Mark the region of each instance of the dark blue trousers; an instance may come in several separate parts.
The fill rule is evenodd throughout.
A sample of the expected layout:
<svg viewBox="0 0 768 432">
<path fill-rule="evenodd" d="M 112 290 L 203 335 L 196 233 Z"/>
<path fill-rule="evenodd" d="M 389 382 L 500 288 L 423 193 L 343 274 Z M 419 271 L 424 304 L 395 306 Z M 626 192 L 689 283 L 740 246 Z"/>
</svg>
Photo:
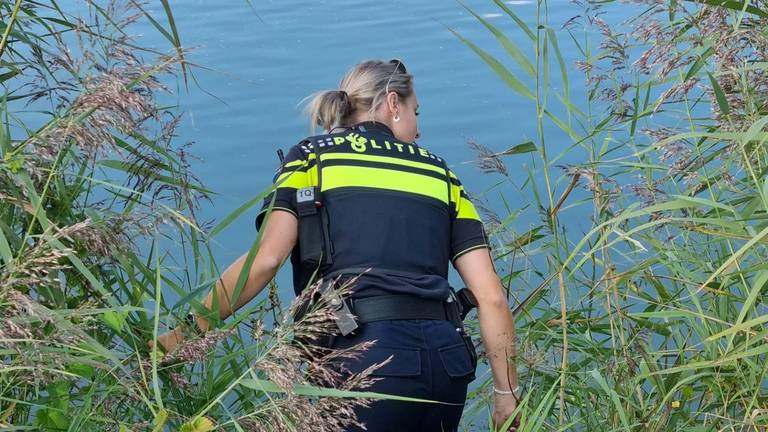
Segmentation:
<svg viewBox="0 0 768 432">
<path fill-rule="evenodd" d="M 392 355 L 392 360 L 386 365 L 374 372 L 373 376 L 382 379 L 371 387 L 362 390 L 444 402 L 448 404 L 434 404 L 378 400 L 371 403 L 370 407 L 358 409 L 356 413 L 360 422 L 366 425 L 368 432 L 401 431 L 456 431 L 463 411 L 468 385 L 475 377 L 471 357 L 460 335 L 448 321 L 432 320 L 393 320 L 368 323 L 362 326 L 352 335 L 337 338 L 333 348 L 345 348 L 364 341 L 376 340 L 374 347 L 364 352 L 361 358 L 354 360 L 344 359 L 344 367 L 356 374 L 374 363 L 382 362 Z M 359 431 L 363 429 L 352 428 L 348 431 Z"/>
</svg>

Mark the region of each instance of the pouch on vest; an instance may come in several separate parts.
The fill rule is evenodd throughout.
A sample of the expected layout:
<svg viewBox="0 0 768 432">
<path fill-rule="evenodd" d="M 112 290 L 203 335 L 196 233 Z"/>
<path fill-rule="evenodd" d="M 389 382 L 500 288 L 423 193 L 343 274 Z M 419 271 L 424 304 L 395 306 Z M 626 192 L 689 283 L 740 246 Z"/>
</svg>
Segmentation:
<svg viewBox="0 0 768 432">
<path fill-rule="evenodd" d="M 464 303 L 467 302 L 471 305 L 476 305 L 476 301 L 471 293 L 465 288 L 461 291 L 459 296 L 452 288 L 448 300 L 446 303 L 446 313 L 449 321 L 454 325 L 456 330 L 460 335 L 465 346 L 470 356 L 473 369 L 477 368 L 478 355 L 471 336 L 467 333 L 464 325 L 463 320 L 471 308 Z M 467 291 L 462 293 L 463 290 Z"/>
<path fill-rule="evenodd" d="M 327 210 L 322 204 L 319 187 L 308 187 L 297 190 L 296 194 L 298 215 L 298 238 L 300 250 L 300 258 L 302 262 L 318 266 L 332 265 L 332 249 L 328 229 L 328 217 Z"/>
</svg>

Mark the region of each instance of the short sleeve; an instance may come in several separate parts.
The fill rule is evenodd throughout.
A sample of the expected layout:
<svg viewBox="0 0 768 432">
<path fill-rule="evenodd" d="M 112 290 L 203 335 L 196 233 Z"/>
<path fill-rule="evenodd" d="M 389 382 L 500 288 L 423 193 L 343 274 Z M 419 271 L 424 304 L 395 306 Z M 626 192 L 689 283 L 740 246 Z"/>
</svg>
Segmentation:
<svg viewBox="0 0 768 432">
<path fill-rule="evenodd" d="M 287 211 L 298 217 L 296 201 L 296 191 L 301 188 L 310 187 L 312 184 L 311 176 L 314 165 L 314 154 L 309 155 L 311 158 L 304 154 L 301 145 L 293 146 L 282 162 L 273 179 L 272 192 L 265 198 L 261 209 L 255 220 L 257 230 L 260 230 L 262 224 L 265 217 L 270 210 Z"/>
<path fill-rule="evenodd" d="M 451 227 L 451 261 L 453 262 L 460 256 L 469 251 L 480 248 L 485 248 L 490 249 L 485 231 L 482 222 L 474 205 L 470 200 L 465 191 L 461 183 L 454 173 L 449 170 L 451 184 L 450 189 L 450 203 L 452 222 Z"/>
</svg>

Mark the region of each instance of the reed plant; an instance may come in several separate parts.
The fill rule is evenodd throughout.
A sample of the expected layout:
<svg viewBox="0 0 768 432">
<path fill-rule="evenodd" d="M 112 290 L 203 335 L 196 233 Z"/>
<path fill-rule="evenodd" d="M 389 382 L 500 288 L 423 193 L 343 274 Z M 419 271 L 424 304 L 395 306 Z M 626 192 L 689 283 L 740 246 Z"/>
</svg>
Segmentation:
<svg viewBox="0 0 768 432">
<path fill-rule="evenodd" d="M 198 299 L 212 287 L 220 272 L 211 253 L 210 242 L 232 222 L 266 197 L 265 190 L 216 223 L 197 220 L 198 203 L 212 195 L 190 172 L 188 144 L 178 142 L 175 132 L 181 119 L 175 107 L 158 104 L 167 84 L 195 77 L 181 43 L 168 1 L 161 0 L 164 16 L 153 16 L 138 1 L 87 1 L 63 10 L 56 1 L 0 0 L 0 80 L 4 92 L 0 104 L 0 426 L 4 430 L 131 431 L 166 431 L 202 432 L 216 429 L 241 431 L 336 430 L 356 422 L 352 409 L 379 395 L 358 392 L 370 383 L 372 368 L 361 373 L 340 375 L 334 366 L 340 358 L 358 355 L 365 345 L 340 352 L 311 350 L 297 341 L 311 339 L 327 331 L 331 316 L 322 301 L 300 320 L 294 319 L 295 308 L 306 298 L 283 310 L 271 285 L 270 294 L 229 323 L 213 321 L 215 330 L 191 339 L 167 356 L 147 345 L 169 326 L 179 325 L 190 310 L 204 311 Z M 133 36 L 132 23 L 148 21 L 170 42 L 168 53 L 147 49 Z M 247 257 L 252 260 L 259 243 L 257 237 Z M 265 329 L 267 317 L 279 325 Z M 237 290 L 242 289 L 246 274 L 242 274 Z M 333 382 L 333 390 L 318 387 Z"/>
<path fill-rule="evenodd" d="M 479 200 L 495 245 L 494 253 L 517 317 L 522 384 L 528 392 L 521 407 L 522 430 L 631 431 L 765 431 L 768 427 L 768 360 L 766 292 L 767 183 L 765 174 L 768 113 L 768 2 L 683 1 L 573 2 L 579 8 L 567 22 L 550 22 L 548 1 L 538 0 L 535 26 L 529 26 L 502 1 L 494 2 L 509 21 L 493 22 L 469 10 L 501 45 L 507 56 L 498 58 L 460 34 L 455 33 L 516 94 L 535 107 L 538 136 L 534 140 L 508 149 L 495 150 L 473 141 L 479 167 L 503 178 Z M 482 421 L 490 381 L 486 376 L 464 418 L 468 425 Z M 524 186 L 517 186 L 507 175 L 507 162 L 531 167 Z M 582 100 L 571 97 L 569 81 L 583 79 L 588 87 Z M 582 58 L 574 65 L 566 63 L 560 50 L 566 45 Z M 498 210 L 511 201 L 532 203 L 522 209 Z M 536 221 L 523 230 L 517 220 Z M 619 7 L 625 20 L 612 19 Z"/>
</svg>

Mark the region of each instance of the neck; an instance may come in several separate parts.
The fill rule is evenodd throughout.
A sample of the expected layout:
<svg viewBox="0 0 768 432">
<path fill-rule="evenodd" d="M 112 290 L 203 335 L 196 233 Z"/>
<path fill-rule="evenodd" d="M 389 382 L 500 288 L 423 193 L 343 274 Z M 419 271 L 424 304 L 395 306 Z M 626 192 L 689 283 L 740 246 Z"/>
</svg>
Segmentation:
<svg viewBox="0 0 768 432">
<path fill-rule="evenodd" d="M 376 116 L 372 115 L 367 112 L 358 112 L 351 116 L 350 120 L 352 125 L 357 124 L 364 122 L 372 121 L 380 123 L 387 126 L 391 130 L 393 130 L 393 127 L 390 121 L 387 121 L 379 119 L 380 116 Z"/>
</svg>

